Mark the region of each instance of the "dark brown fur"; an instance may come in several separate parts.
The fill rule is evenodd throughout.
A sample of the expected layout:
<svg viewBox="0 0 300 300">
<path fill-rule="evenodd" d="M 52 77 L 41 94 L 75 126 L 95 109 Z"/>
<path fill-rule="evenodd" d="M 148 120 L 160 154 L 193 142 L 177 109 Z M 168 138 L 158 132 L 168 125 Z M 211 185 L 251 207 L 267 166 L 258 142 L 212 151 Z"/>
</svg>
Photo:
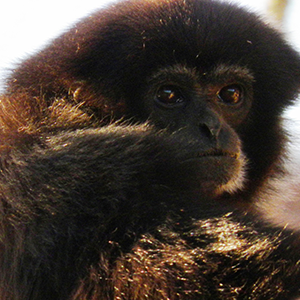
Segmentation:
<svg viewBox="0 0 300 300">
<path fill-rule="evenodd" d="M 250 208 L 269 178 L 283 175 L 280 162 L 284 154 L 286 138 L 281 122 L 281 113 L 297 96 L 300 80 L 300 58 L 278 33 L 254 15 L 232 5 L 207 0 L 149 1 L 130 0 L 118 3 L 83 20 L 13 71 L 7 81 L 7 89 L 0 99 L 0 209 L 0 300 L 80 300 L 255 299 L 291 299 L 299 295 L 300 257 L 298 233 L 282 228 L 274 228 Z M 188 91 L 190 102 L 178 110 L 152 102 L 158 87 L 173 83 Z M 244 106 L 220 104 L 215 97 L 217 91 L 237 81 L 244 86 L 246 93 Z M 230 187 L 220 188 L 241 172 L 244 184 L 234 180 Z M 190 153 L 197 153 L 193 160 L 189 163 Z M 245 171 L 239 166 L 246 161 Z"/>
</svg>

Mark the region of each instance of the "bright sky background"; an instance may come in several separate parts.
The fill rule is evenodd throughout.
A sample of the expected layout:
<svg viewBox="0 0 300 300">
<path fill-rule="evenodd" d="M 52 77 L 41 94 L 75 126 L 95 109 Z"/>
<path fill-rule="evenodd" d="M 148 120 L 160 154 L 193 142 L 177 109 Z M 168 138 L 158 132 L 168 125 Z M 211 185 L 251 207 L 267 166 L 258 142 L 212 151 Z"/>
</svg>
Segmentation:
<svg viewBox="0 0 300 300">
<path fill-rule="evenodd" d="M 65 30 L 78 19 L 113 0 L 86 0 L 82 1 L 66 0 L 54 0 L 50 1 L 32 0 L 2 0 L 0 6 L 0 76 L 3 77 L 3 72 L 8 68 L 12 67 L 12 63 L 16 62 L 39 49 L 50 39 L 55 37 L 63 30 Z M 296 31 L 300 31 L 300 0 L 289 0 L 291 4 L 285 23 L 286 27 L 284 30 L 297 36 Z M 265 13 L 267 9 L 269 0 L 231 0 L 234 2 L 238 2 L 248 6 L 259 12 Z M 300 45 L 300 34 L 298 34 L 299 38 L 298 44 Z"/>
<path fill-rule="evenodd" d="M 13 65 L 39 49 L 48 42 L 70 26 L 78 19 L 83 17 L 112 0 L 86 0 L 82 1 L 66 0 L 54 0 L 50 1 L 32 0 L 0 0 L 0 92 L 1 90 L 1 81 L 4 77 L 6 72 L 13 67 Z M 300 0 L 289 0 L 290 4 L 286 13 L 283 29 L 289 39 L 294 45 L 300 49 Z M 249 8 L 262 14 L 266 14 L 268 6 L 269 0 L 230 0 L 236 2 L 249 7 Z M 292 113 L 298 119 L 300 125 L 300 107 L 299 110 L 293 109 Z"/>
</svg>

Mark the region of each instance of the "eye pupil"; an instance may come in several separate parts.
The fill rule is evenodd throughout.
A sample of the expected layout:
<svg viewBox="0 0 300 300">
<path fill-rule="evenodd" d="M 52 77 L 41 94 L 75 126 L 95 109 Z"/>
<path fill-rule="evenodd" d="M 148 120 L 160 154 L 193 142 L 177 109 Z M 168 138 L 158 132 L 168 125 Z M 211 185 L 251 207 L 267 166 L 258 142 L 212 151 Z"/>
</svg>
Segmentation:
<svg viewBox="0 0 300 300">
<path fill-rule="evenodd" d="M 243 94 L 242 88 L 238 85 L 234 84 L 235 85 L 230 85 L 222 88 L 219 92 L 218 94 L 218 98 L 224 103 L 227 104 L 231 104 L 233 105 L 238 103 L 242 100 Z"/>
<path fill-rule="evenodd" d="M 184 102 L 184 98 L 179 88 L 175 86 L 163 86 L 158 89 L 156 96 L 157 101 L 163 105 L 172 106 L 180 104 Z"/>
</svg>

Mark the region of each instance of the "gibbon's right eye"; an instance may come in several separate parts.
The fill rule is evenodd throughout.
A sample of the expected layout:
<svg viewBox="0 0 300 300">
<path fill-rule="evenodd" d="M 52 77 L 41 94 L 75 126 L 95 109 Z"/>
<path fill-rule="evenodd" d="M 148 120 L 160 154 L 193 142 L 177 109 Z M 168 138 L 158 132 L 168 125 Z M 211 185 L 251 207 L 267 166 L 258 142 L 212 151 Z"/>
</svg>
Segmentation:
<svg viewBox="0 0 300 300">
<path fill-rule="evenodd" d="M 180 88 L 176 86 L 172 85 L 164 85 L 166 86 L 162 86 L 157 90 L 155 99 L 158 104 L 164 106 L 162 107 L 171 108 L 180 106 L 185 103 L 186 100 Z"/>
</svg>

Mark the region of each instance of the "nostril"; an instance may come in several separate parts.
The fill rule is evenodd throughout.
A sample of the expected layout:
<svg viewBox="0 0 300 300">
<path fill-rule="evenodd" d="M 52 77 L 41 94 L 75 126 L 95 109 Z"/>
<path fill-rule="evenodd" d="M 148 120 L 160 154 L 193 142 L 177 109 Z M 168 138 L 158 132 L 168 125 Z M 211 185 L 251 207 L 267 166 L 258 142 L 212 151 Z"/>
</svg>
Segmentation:
<svg viewBox="0 0 300 300">
<path fill-rule="evenodd" d="M 217 138 L 219 134 L 220 130 L 220 126 L 210 126 L 205 123 L 201 123 L 200 122 L 199 127 L 201 134 L 211 139 L 212 138 Z"/>
<path fill-rule="evenodd" d="M 210 130 L 206 124 L 199 124 L 199 127 L 201 134 L 205 136 L 206 137 L 211 138 L 212 136 L 212 134 Z"/>
</svg>

